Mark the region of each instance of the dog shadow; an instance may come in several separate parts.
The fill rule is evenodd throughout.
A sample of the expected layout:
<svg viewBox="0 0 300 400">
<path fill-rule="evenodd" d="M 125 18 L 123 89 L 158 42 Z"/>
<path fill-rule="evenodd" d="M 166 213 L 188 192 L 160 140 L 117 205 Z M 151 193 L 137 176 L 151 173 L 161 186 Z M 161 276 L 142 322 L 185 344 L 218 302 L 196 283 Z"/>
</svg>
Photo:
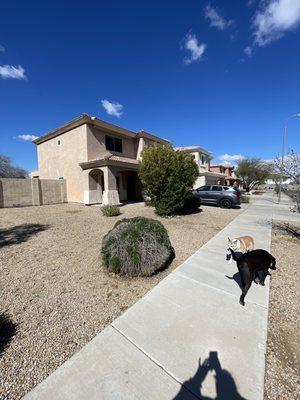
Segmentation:
<svg viewBox="0 0 300 400">
<path fill-rule="evenodd" d="M 233 280 L 237 283 L 240 288 L 241 289 L 242 289 L 242 285 L 240 276 L 239 272 L 237 272 L 232 276 L 225 275 L 228 279 Z"/>
<path fill-rule="evenodd" d="M 233 280 L 237 283 L 240 288 L 242 289 L 241 279 L 240 276 L 239 272 L 237 272 L 232 276 L 225 275 L 228 279 Z M 236 251 L 235 254 L 237 258 L 241 257 L 243 254 L 242 252 Z M 226 256 L 226 261 L 229 261 L 231 258 L 232 256 L 229 252 Z"/>
</svg>

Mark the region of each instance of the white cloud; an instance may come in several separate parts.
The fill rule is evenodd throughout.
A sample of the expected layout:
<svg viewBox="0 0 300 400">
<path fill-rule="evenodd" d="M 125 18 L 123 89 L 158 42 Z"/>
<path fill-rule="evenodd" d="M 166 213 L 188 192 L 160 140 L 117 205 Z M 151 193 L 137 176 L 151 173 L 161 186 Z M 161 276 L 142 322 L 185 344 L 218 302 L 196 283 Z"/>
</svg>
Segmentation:
<svg viewBox="0 0 300 400">
<path fill-rule="evenodd" d="M 5 47 L 1 45 L 0 46 L 0 52 L 4 52 L 3 53 L 5 52 Z"/>
<path fill-rule="evenodd" d="M 20 140 L 28 141 L 32 141 L 38 138 L 38 136 L 27 134 L 21 134 L 23 135 L 19 135 L 18 138 L 22 139 Z"/>
<path fill-rule="evenodd" d="M 251 46 L 247 46 L 244 50 L 244 53 L 249 57 L 251 57 L 252 53 L 252 47 Z"/>
<path fill-rule="evenodd" d="M 107 100 L 101 100 L 101 103 L 104 109 L 106 110 L 107 114 L 115 116 L 119 118 L 123 113 L 122 108 L 123 110 L 123 105 L 120 104 L 116 102 L 111 102 Z"/>
<path fill-rule="evenodd" d="M 296 29 L 300 24 L 300 0 L 267 0 L 262 2 L 262 6 L 255 16 L 252 23 L 254 30 L 254 42 L 259 46 L 264 46 L 282 37 L 287 32 Z"/>
<path fill-rule="evenodd" d="M 184 58 L 184 63 L 189 64 L 200 60 L 204 52 L 207 47 L 207 45 L 203 43 L 199 43 L 197 37 L 193 34 L 188 33 L 190 34 L 187 34 L 184 40 L 184 43 L 183 48 L 188 51 L 190 52 L 189 56 Z"/>
<path fill-rule="evenodd" d="M 274 159 L 264 159 L 263 162 L 268 163 L 274 163 Z"/>
<path fill-rule="evenodd" d="M 15 66 L 7 65 L 2 65 L 4 66 L 0 66 L 0 77 L 2 77 L 4 79 L 26 79 L 25 72 L 25 70 L 20 65 L 16 67 Z"/>
<path fill-rule="evenodd" d="M 239 161 L 243 160 L 245 158 L 243 155 L 239 154 L 233 155 L 225 154 L 218 157 L 222 164 L 227 165 L 234 165 Z"/>
<path fill-rule="evenodd" d="M 248 0 L 247 5 L 250 9 L 254 4 L 255 4 L 257 0 Z"/>
<path fill-rule="evenodd" d="M 225 30 L 227 28 L 232 25 L 233 21 L 231 20 L 227 20 L 223 17 L 221 15 L 217 9 L 211 6 L 210 2 L 205 8 L 204 10 L 205 14 L 205 16 L 210 22 L 210 27 L 214 27 L 221 30 Z"/>
</svg>

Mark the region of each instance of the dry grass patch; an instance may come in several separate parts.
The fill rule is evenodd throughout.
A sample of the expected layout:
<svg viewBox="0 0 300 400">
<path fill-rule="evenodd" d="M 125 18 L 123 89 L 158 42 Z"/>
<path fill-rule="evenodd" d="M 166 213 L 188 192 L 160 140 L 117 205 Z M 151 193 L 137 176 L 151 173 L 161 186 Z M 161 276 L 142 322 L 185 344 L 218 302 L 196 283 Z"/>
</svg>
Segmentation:
<svg viewBox="0 0 300 400">
<path fill-rule="evenodd" d="M 142 204 L 132 204 L 122 207 L 120 216 L 108 218 L 102 216 L 99 207 L 88 207 L 72 204 L 6 209 L 0 209 L 0 237 L 3 243 L 0 249 L 0 281 L 1 305 L 0 313 L 6 312 L 12 321 L 18 328 L 0 357 L 0 393 L 4 395 L 10 394 L 10 400 L 19 398 L 31 389 L 88 342 L 107 325 L 142 296 L 241 212 L 236 209 L 226 210 L 214 207 L 202 206 L 202 213 L 163 219 L 155 215 L 152 207 L 146 207 Z M 143 277 L 131 278 L 109 274 L 100 265 L 100 252 L 102 238 L 114 225 L 117 220 L 134 217 L 139 215 L 160 220 L 167 229 L 176 257 L 168 269 L 149 278 Z"/>
<path fill-rule="evenodd" d="M 277 269 L 272 275 L 272 279 L 270 289 L 270 303 L 267 346 L 266 365 L 265 388 L 265 396 L 266 400 L 298 400 L 300 396 L 300 351 L 299 347 L 300 339 L 300 316 L 299 312 L 300 304 L 300 292 L 299 288 L 300 276 L 299 263 L 300 245 L 300 241 L 295 234 L 299 233 L 300 226 L 296 226 L 289 224 L 276 221 L 273 225 L 271 253 L 277 258 Z"/>
</svg>

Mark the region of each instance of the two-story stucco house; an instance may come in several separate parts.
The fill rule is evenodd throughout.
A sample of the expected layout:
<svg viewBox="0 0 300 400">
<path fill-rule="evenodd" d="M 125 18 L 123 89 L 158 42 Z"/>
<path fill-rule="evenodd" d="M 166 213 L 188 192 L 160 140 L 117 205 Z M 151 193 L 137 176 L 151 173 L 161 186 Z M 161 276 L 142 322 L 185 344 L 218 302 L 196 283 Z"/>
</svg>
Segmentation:
<svg viewBox="0 0 300 400">
<path fill-rule="evenodd" d="M 241 182 L 239 178 L 236 176 L 235 169 L 233 166 L 227 165 L 210 165 L 210 170 L 215 173 L 218 173 L 223 174 L 224 178 L 221 179 L 220 184 L 223 184 L 229 186 L 235 185 L 240 186 Z"/>
<path fill-rule="evenodd" d="M 185 147 L 176 147 L 175 150 L 184 152 L 189 153 L 193 156 L 199 170 L 199 176 L 194 184 L 194 188 L 197 188 L 201 186 L 209 184 L 209 185 L 218 184 L 225 176 L 225 174 L 212 172 L 210 170 L 210 164 L 212 157 L 213 159 L 212 153 L 198 146 L 189 146 Z"/>
<path fill-rule="evenodd" d="M 169 144 L 168 141 L 144 131 L 134 132 L 84 114 L 34 141 L 37 146 L 38 160 L 38 171 L 31 175 L 43 179 L 66 179 L 67 189 L 67 198 L 69 202 L 80 202 L 86 204 L 102 203 L 107 204 L 118 204 L 123 201 L 138 200 L 142 198 L 142 187 L 137 175 L 138 161 L 144 148 L 158 144 Z"/>
</svg>

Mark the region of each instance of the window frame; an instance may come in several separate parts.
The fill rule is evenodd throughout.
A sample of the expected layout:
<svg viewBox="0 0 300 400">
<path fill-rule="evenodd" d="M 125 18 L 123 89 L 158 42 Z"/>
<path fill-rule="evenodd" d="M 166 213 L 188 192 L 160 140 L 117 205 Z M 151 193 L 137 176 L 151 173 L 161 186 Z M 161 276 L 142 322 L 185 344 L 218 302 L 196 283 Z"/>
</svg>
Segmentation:
<svg viewBox="0 0 300 400">
<path fill-rule="evenodd" d="M 203 192 L 212 190 L 211 189 L 211 185 L 204 185 L 196 190 L 199 192 Z M 209 189 L 204 189 L 201 188 L 207 188 Z M 203 190 L 199 190 L 201 189 L 202 189 Z"/>
<path fill-rule="evenodd" d="M 123 153 L 123 142 L 121 138 L 113 137 L 115 136 L 105 135 L 105 144 L 106 150 L 111 151 L 113 151 L 119 153 Z"/>
<path fill-rule="evenodd" d="M 211 191 L 215 192 L 219 192 L 223 191 L 223 187 L 220 185 L 212 185 L 211 187 Z M 214 188 L 218 188 L 216 189 L 214 191 Z"/>
</svg>

